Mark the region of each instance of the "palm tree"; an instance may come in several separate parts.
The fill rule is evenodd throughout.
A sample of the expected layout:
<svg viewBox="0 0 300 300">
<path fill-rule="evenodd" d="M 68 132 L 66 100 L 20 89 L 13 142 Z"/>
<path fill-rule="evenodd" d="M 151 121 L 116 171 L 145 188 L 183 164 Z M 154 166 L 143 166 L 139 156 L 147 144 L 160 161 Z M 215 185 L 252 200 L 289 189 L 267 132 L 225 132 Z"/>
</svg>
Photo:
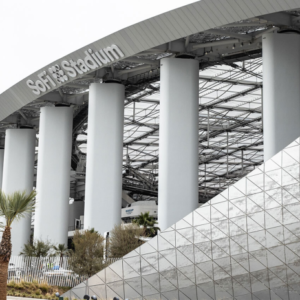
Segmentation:
<svg viewBox="0 0 300 300">
<path fill-rule="evenodd" d="M 29 241 L 26 245 L 25 243 L 24 246 L 22 250 L 19 255 L 21 256 L 30 257 L 45 257 L 49 256 L 49 252 L 53 246 L 49 241 L 35 240 L 32 245 Z"/>
<path fill-rule="evenodd" d="M 154 237 L 157 233 L 158 230 L 160 230 L 160 228 L 156 226 L 159 223 L 153 218 L 155 217 L 150 216 L 150 213 L 148 212 L 144 213 L 141 213 L 137 218 L 133 220 L 133 224 L 134 223 L 140 226 L 144 226 L 143 227 L 147 236 L 152 237 Z"/>
<path fill-rule="evenodd" d="M 13 222 L 18 220 L 30 214 L 34 210 L 35 206 L 35 202 L 36 192 L 32 191 L 29 195 L 25 192 L 16 192 L 9 195 L 5 195 L 1 190 L 0 193 L 0 216 L 5 218 L 4 229 L 0 245 L 0 300 L 6 300 L 7 292 L 7 286 L 8 266 L 12 251 L 11 236 L 11 226 Z"/>
<path fill-rule="evenodd" d="M 54 245 L 52 248 L 54 249 L 55 253 L 56 256 L 60 256 L 60 267 L 63 263 L 63 258 L 64 254 L 65 256 L 69 255 L 69 249 L 64 245 L 66 244 L 60 244 L 57 246 Z"/>
</svg>

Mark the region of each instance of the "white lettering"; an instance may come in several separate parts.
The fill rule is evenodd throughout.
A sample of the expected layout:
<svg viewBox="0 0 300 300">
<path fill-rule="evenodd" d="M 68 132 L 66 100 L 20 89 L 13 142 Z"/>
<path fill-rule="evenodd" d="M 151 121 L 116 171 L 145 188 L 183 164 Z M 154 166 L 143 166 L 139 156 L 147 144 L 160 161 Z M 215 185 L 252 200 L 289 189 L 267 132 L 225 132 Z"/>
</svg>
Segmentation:
<svg viewBox="0 0 300 300">
<path fill-rule="evenodd" d="M 70 68 L 70 63 L 67 61 L 63 61 L 61 64 L 62 68 L 67 71 L 67 74 L 71 77 L 75 78 L 77 75 L 76 71 L 71 67 Z"/>
<path fill-rule="evenodd" d="M 88 50 L 88 51 L 100 67 L 101 65 L 102 67 L 102 64 L 98 59 L 91 49 Z"/>
<path fill-rule="evenodd" d="M 97 64 L 92 57 L 88 52 L 89 51 L 85 51 L 86 57 L 85 56 L 84 61 L 87 67 L 89 67 L 89 68 L 94 70 L 94 69 L 98 68 L 98 65 Z"/>
<path fill-rule="evenodd" d="M 80 75 L 84 73 L 78 68 L 78 67 L 76 63 L 77 62 L 75 62 L 72 60 L 70 60 L 70 62 L 71 66 L 75 68 L 75 70 L 79 73 L 77 74 L 81 74 Z"/>
<path fill-rule="evenodd" d="M 27 81 L 26 83 L 29 88 L 32 89 L 32 92 L 37 95 L 40 95 L 40 90 L 37 88 L 32 80 L 27 80 Z"/>
<path fill-rule="evenodd" d="M 40 79 L 44 84 L 47 88 L 48 89 L 50 89 L 51 88 L 48 83 L 49 81 L 55 88 L 56 84 L 54 82 L 44 70 L 43 73 L 42 71 L 39 75 L 38 73 L 38 76 Z M 46 76 L 46 78 L 42 77 L 45 76 Z"/>
<path fill-rule="evenodd" d="M 80 68 L 82 72 L 88 72 L 90 69 L 87 67 L 82 59 L 78 59 L 77 62 L 77 64 Z"/>
<path fill-rule="evenodd" d="M 36 87 L 42 92 L 45 92 L 47 89 L 43 82 L 41 80 L 37 80 L 35 83 Z"/>
<path fill-rule="evenodd" d="M 109 58 L 107 57 L 103 51 L 103 50 L 98 51 L 100 52 L 95 52 L 95 53 L 98 58 L 104 65 L 110 62 Z"/>
<path fill-rule="evenodd" d="M 61 62 L 61 69 L 59 65 L 53 66 L 49 68 L 48 73 L 44 71 L 38 74 L 37 73 L 38 80 L 34 81 L 30 79 L 26 81 L 27 86 L 30 88 L 35 95 L 41 95 L 39 94 L 57 86 L 56 80 L 58 84 L 62 84 L 68 80 L 67 75 L 75 79 L 79 75 L 81 75 L 91 70 L 94 70 L 102 66 L 119 59 L 124 57 L 124 55 L 120 48 L 114 44 L 110 46 L 94 52 L 90 49 L 84 51 L 85 56 L 84 59 L 79 58 L 77 61 L 71 60 L 67 61 L 65 60 Z M 51 75 L 53 78 L 52 80 Z"/>
<path fill-rule="evenodd" d="M 124 55 L 116 45 L 112 45 L 111 47 L 108 47 L 104 49 L 104 50 L 111 61 L 114 61 L 114 58 L 117 59 L 121 58 L 119 57 L 124 57 Z"/>
</svg>

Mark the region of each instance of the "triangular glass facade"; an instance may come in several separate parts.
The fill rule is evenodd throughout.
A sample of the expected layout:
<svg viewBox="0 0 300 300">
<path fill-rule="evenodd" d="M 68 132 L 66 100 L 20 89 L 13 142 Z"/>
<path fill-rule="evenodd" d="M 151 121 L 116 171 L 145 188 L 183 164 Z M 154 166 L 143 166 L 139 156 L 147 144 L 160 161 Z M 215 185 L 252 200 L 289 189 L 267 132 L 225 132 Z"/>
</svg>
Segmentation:
<svg viewBox="0 0 300 300">
<path fill-rule="evenodd" d="M 82 299 L 85 294 L 96 295 L 98 299 L 112 299 L 116 297 L 121 299 L 150 300 L 196 299 L 203 300 L 221 299 L 252 300 L 289 300 L 300 299 L 300 139 L 298 139 L 244 178 L 151 240 L 65 294 L 64 297 Z"/>
</svg>

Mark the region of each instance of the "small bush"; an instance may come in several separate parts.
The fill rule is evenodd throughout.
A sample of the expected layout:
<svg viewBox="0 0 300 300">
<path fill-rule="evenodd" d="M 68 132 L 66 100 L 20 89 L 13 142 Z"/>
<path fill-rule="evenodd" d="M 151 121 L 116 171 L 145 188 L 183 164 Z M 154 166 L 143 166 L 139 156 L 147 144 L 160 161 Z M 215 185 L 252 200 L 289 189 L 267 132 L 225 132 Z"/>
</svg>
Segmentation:
<svg viewBox="0 0 300 300">
<path fill-rule="evenodd" d="M 7 285 L 8 287 L 15 288 L 16 286 L 16 282 L 12 280 L 13 281 L 10 281 Z"/>
<path fill-rule="evenodd" d="M 48 291 L 50 287 L 47 283 L 41 283 L 39 286 L 40 290 L 44 293 L 48 293 Z"/>
<path fill-rule="evenodd" d="M 109 257 L 122 257 L 124 256 L 144 243 L 138 239 L 140 236 L 144 236 L 144 229 L 134 224 L 131 224 L 125 227 L 121 225 L 117 226 L 117 225 L 112 229 L 110 233 L 109 246 Z"/>
<path fill-rule="evenodd" d="M 63 287 L 51 286 L 46 282 L 38 283 L 37 281 L 27 282 L 23 281 L 19 283 L 17 283 L 14 281 L 10 281 L 7 285 L 8 288 L 7 293 L 8 296 L 24 297 L 33 298 L 47 299 L 52 300 L 56 300 L 57 298 L 55 295 L 56 291 L 62 294 L 71 289 L 71 287 Z"/>
<path fill-rule="evenodd" d="M 22 280 L 21 282 L 16 284 L 16 288 L 19 289 L 24 289 L 25 288 L 24 283 Z"/>
<path fill-rule="evenodd" d="M 35 295 L 39 295 L 38 296 L 42 294 L 42 291 L 39 289 L 38 288 L 35 292 Z"/>
<path fill-rule="evenodd" d="M 31 282 L 25 282 L 24 280 L 23 285 L 26 289 L 34 289 L 35 287 L 33 283 Z"/>
</svg>

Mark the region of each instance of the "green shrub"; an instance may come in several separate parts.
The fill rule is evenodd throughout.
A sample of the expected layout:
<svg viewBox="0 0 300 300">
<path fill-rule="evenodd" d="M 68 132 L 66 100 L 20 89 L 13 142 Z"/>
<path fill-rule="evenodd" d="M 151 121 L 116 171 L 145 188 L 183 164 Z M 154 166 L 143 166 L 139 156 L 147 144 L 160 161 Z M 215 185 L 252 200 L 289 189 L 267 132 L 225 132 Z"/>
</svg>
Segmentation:
<svg viewBox="0 0 300 300">
<path fill-rule="evenodd" d="M 32 282 L 25 282 L 24 280 L 23 285 L 26 289 L 34 289 L 34 284 L 33 286 Z"/>
<path fill-rule="evenodd" d="M 35 295 L 39 295 L 38 296 L 42 294 L 42 291 L 39 289 L 38 288 L 35 292 Z"/>
<path fill-rule="evenodd" d="M 16 282 L 12 280 L 13 281 L 11 281 L 6 285 L 9 287 L 15 288 L 16 286 Z"/>
<path fill-rule="evenodd" d="M 44 293 L 47 293 L 50 287 L 49 286 L 47 283 L 41 283 L 39 286 L 40 290 Z"/>
<path fill-rule="evenodd" d="M 24 283 L 22 280 L 21 282 L 16 284 L 16 288 L 19 289 L 24 289 L 25 288 Z"/>
</svg>

